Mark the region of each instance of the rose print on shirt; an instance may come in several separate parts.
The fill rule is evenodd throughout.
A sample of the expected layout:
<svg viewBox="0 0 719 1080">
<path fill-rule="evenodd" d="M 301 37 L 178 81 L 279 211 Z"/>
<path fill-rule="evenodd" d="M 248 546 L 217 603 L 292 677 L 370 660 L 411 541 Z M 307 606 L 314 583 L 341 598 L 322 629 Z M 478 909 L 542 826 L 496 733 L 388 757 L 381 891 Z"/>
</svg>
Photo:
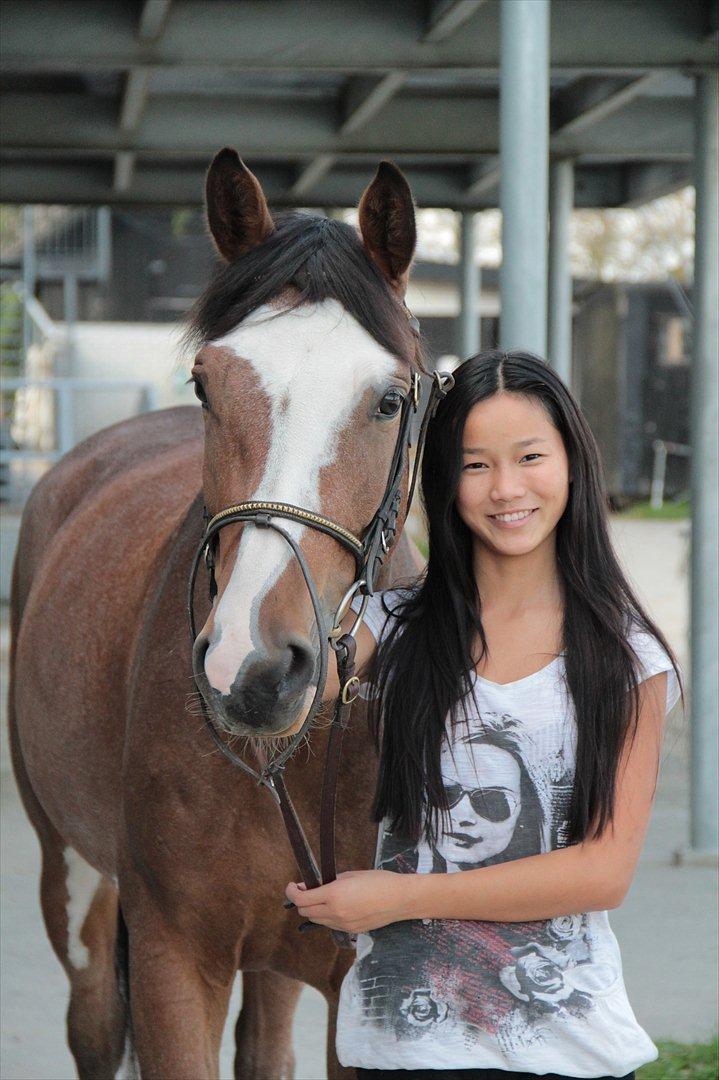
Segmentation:
<svg viewBox="0 0 719 1080">
<path fill-rule="evenodd" d="M 401 1002 L 399 1008 L 400 1015 L 410 1024 L 414 1026 L 423 1026 L 440 1022 L 446 1019 L 448 1012 L 448 1007 L 446 1003 L 436 1000 L 432 995 L 431 988 L 413 989 L 410 995 Z"/>
</svg>

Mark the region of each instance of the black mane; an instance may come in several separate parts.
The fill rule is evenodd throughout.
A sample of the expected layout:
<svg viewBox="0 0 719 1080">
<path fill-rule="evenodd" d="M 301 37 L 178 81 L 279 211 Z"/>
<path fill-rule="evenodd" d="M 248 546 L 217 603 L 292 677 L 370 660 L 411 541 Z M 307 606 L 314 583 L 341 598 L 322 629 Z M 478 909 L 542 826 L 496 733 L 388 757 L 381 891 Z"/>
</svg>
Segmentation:
<svg viewBox="0 0 719 1080">
<path fill-rule="evenodd" d="M 238 259 L 221 267 L 188 316 L 186 344 L 196 347 L 224 336 L 257 308 L 293 290 L 292 306 L 332 299 L 337 300 L 377 342 L 393 354 L 421 367 L 422 363 L 418 340 L 409 325 L 406 310 L 366 251 L 356 230 L 348 224 L 311 214 L 291 212 L 274 216 L 276 230 L 263 242 Z"/>
</svg>

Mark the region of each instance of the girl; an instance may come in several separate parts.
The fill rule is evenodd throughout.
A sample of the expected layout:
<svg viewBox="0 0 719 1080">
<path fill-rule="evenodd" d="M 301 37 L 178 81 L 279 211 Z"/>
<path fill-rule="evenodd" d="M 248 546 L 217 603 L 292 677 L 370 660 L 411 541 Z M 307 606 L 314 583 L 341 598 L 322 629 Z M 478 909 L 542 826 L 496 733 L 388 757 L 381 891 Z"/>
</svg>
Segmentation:
<svg viewBox="0 0 719 1080">
<path fill-rule="evenodd" d="M 338 1059 L 361 1077 L 634 1077 L 633 1070 L 657 1057 L 657 1049 L 633 1016 L 623 983 L 619 951 L 606 914 L 626 896 L 642 845 L 655 789 L 664 717 L 681 692 L 681 672 L 665 639 L 641 607 L 612 550 L 598 448 L 581 410 L 549 365 L 529 353 L 491 351 L 468 360 L 455 371 L 455 387 L 441 403 L 428 432 L 421 479 L 429 533 L 429 563 L 417 583 L 372 596 L 357 644 L 380 762 L 373 816 L 380 823 L 375 870 L 344 873 L 333 884 L 312 890 L 291 883 L 286 890 L 302 916 L 320 924 L 358 934 L 356 958 L 342 985 L 337 1032 Z"/>
</svg>

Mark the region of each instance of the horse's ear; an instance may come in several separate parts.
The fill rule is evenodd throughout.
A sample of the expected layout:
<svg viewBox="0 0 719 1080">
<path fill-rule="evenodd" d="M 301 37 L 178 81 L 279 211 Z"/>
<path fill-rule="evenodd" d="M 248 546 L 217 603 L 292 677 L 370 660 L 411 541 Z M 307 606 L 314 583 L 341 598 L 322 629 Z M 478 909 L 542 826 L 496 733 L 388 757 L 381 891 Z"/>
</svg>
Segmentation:
<svg viewBox="0 0 719 1080">
<path fill-rule="evenodd" d="M 226 147 L 215 156 L 208 171 L 206 181 L 206 200 L 208 225 L 220 254 L 230 263 L 260 243 L 273 232 L 275 227 L 260 183 L 250 170 L 246 167 L 234 149 Z"/>
<path fill-rule="evenodd" d="M 411 191 L 405 177 L 395 165 L 387 161 L 382 161 L 374 178 L 363 194 L 359 206 L 359 228 L 367 251 L 394 288 L 403 295 L 406 289 L 410 266 L 416 244 L 416 231 L 414 207 Z"/>
</svg>

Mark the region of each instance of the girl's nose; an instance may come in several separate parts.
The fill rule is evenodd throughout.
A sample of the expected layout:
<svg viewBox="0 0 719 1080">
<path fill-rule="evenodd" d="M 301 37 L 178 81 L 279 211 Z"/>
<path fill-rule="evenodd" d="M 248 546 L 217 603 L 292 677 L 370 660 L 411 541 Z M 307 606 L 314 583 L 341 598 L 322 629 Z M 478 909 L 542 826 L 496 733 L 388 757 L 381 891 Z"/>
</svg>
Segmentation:
<svg viewBox="0 0 719 1080">
<path fill-rule="evenodd" d="M 523 497 L 525 491 L 525 487 L 522 475 L 510 467 L 506 468 L 499 467 L 495 473 L 491 494 L 491 498 L 499 502 L 505 502 Z"/>
</svg>

